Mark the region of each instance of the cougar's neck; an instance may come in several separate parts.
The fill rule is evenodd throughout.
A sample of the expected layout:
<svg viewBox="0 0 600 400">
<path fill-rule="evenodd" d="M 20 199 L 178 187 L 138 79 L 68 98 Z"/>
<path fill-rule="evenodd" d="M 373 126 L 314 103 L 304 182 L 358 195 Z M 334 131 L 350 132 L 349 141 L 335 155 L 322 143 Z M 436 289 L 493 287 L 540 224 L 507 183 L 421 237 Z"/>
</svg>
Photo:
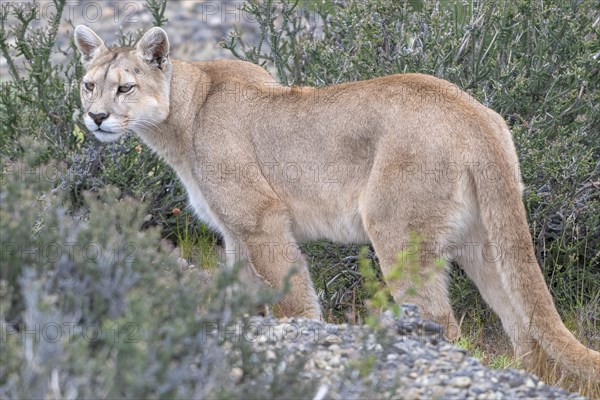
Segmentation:
<svg viewBox="0 0 600 400">
<path fill-rule="evenodd" d="M 194 125 L 197 109 L 204 100 L 198 97 L 203 95 L 201 88 L 203 87 L 202 79 L 203 73 L 191 63 L 173 60 L 169 88 L 169 114 L 164 122 L 157 124 L 155 128 L 142 132 L 137 132 L 143 141 L 172 166 L 176 167 L 187 159 L 185 155 L 192 149 L 193 135 L 197 129 Z"/>
</svg>

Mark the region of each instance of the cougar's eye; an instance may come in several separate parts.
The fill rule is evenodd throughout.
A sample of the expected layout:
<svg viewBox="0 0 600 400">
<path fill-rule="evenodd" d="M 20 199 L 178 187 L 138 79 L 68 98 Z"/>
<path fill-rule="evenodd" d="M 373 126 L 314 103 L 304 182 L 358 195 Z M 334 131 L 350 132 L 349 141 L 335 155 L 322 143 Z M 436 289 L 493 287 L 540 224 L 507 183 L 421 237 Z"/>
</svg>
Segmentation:
<svg viewBox="0 0 600 400">
<path fill-rule="evenodd" d="M 117 93 L 128 93 L 132 91 L 135 85 L 130 84 L 126 84 L 126 85 L 119 86 L 117 91 L 119 92 Z"/>
<path fill-rule="evenodd" d="M 94 90 L 95 86 L 95 84 L 90 82 L 85 82 L 83 85 L 85 90 L 90 92 Z"/>
</svg>

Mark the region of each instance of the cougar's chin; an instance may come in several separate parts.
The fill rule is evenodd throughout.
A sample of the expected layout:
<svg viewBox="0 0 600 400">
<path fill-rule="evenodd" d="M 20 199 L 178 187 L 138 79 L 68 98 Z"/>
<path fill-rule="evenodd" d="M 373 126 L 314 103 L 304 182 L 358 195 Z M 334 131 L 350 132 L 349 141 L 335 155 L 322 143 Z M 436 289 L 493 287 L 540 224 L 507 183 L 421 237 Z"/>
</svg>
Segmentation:
<svg viewBox="0 0 600 400">
<path fill-rule="evenodd" d="M 93 133 L 94 135 L 99 141 L 107 143 L 108 142 L 112 142 L 116 141 L 122 136 L 124 132 L 117 133 L 113 132 L 104 131 L 100 129 L 99 130 L 95 130 Z"/>
</svg>

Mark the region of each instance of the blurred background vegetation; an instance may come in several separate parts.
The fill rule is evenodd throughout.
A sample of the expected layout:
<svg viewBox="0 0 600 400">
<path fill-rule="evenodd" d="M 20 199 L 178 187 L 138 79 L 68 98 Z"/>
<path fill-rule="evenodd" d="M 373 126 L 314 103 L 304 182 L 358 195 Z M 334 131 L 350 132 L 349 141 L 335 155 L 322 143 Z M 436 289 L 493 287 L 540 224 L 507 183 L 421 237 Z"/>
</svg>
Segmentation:
<svg viewBox="0 0 600 400">
<path fill-rule="evenodd" d="M 155 397 L 173 395 L 216 394 L 216 386 L 207 383 L 225 369 L 209 354 L 202 366 L 205 381 L 192 374 L 179 383 L 168 365 L 185 366 L 181 343 L 194 343 L 193 331 L 202 321 L 244 315 L 259 301 L 233 296 L 201 318 L 195 311 L 199 302 L 223 298 L 223 287 L 236 287 L 236 276 L 229 275 L 198 290 L 198 282 L 205 279 L 204 267 L 214 267 L 219 239 L 192 217 L 184 191 L 173 172 L 132 135 L 112 145 L 101 145 L 87 132 L 80 119 L 79 84 L 83 71 L 73 42 L 57 49 L 56 43 L 66 1 L 52 0 L 57 11 L 46 25 L 35 24 L 36 8 L 5 3 L 0 12 L 0 50 L 11 78 L 1 83 L 0 118 L 2 268 L 0 272 L 0 321 L 11 329 L 23 328 L 33 321 L 74 321 L 80 325 L 92 322 L 104 327 L 133 320 L 145 335 L 138 344 L 80 341 L 77 346 L 54 346 L 41 342 L 28 351 L 15 340 L 1 340 L 0 393 L 3 397 L 44 397 L 54 389 L 47 379 L 55 372 L 65 383 L 69 374 L 93 379 L 70 380 L 67 389 L 79 396 Z M 264 66 L 284 84 L 321 86 L 397 73 L 416 72 L 431 74 L 454 83 L 506 118 L 514 135 L 526 188 L 524 198 L 537 256 L 562 317 L 583 343 L 600 348 L 600 18 L 597 0 L 402 1 L 249 1 L 244 4 L 244 12 L 257 21 L 259 36 L 249 40 L 239 28 L 221 42 L 234 56 Z M 366 294 L 358 264 L 360 247 L 317 242 L 303 245 L 311 264 L 311 271 L 329 322 L 364 322 Z M 457 267 L 452 271 L 451 295 L 470 347 L 477 348 L 483 360 L 511 351 L 497 319 L 462 272 Z M 39 251 L 58 243 L 95 243 L 104 257 L 62 253 L 57 259 Z M 146 9 L 154 24 L 176 31 L 164 17 L 164 9 L 178 5 L 158 0 L 148 0 Z M 196 268 L 193 273 L 182 273 L 174 257 L 160 245 L 161 238 L 173 242 Z M 133 44 L 139 37 L 139 31 L 116 37 L 119 44 Z M 107 362 L 126 374 L 119 376 L 102 368 Z M 69 62 L 54 62 L 55 53 L 62 52 Z M 49 361 L 57 359 L 66 367 L 57 371 Z M 149 351 L 149 341 L 160 341 L 163 345 Z M 142 365 L 157 365 L 156 371 L 142 371 Z M 235 397 L 247 389 L 241 386 L 229 393 Z M 206 350 L 196 342 L 197 355 Z M 115 243 L 126 243 L 130 248 L 115 247 Z M 371 251 L 365 256 L 376 261 Z"/>
</svg>

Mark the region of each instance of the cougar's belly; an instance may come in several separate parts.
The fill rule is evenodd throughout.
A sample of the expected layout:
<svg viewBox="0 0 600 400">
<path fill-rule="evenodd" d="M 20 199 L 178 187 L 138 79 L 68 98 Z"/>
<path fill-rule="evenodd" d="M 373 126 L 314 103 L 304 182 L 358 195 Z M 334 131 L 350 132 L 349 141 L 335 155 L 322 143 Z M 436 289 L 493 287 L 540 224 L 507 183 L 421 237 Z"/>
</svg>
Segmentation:
<svg viewBox="0 0 600 400">
<path fill-rule="evenodd" d="M 303 242 L 314 240 L 324 239 L 340 243 L 368 243 L 369 239 L 364 228 L 358 207 L 358 202 L 355 206 L 347 207 L 343 207 L 335 202 L 328 204 L 322 204 L 318 206 L 309 202 L 291 208 L 293 220 L 292 230 L 295 236 L 298 241 Z"/>
</svg>

